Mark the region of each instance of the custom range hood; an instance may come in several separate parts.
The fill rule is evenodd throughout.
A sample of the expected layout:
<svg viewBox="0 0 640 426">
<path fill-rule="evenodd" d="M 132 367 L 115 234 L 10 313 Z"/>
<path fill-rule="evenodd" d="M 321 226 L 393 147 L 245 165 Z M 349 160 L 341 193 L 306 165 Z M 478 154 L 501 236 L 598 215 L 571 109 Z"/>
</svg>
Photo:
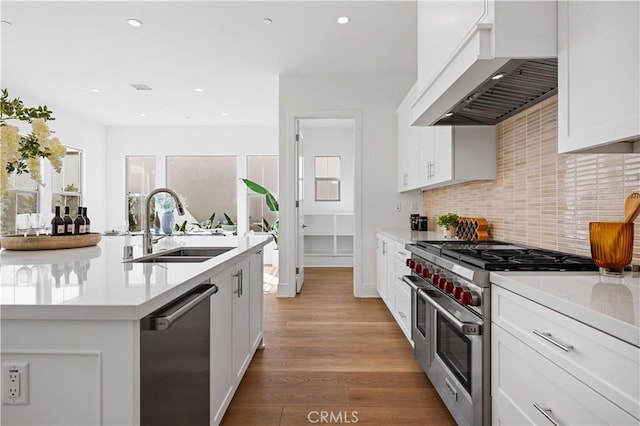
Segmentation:
<svg viewBox="0 0 640 426">
<path fill-rule="evenodd" d="M 510 59 L 494 71 L 485 70 L 486 76 L 480 84 L 460 97 L 460 91 L 465 89 L 453 87 L 445 93 L 418 119 L 417 123 L 432 125 L 493 125 L 557 93 L 558 82 L 557 71 L 557 58 L 543 58 L 541 59 Z M 464 87 L 464 80 L 459 85 Z"/>
</svg>

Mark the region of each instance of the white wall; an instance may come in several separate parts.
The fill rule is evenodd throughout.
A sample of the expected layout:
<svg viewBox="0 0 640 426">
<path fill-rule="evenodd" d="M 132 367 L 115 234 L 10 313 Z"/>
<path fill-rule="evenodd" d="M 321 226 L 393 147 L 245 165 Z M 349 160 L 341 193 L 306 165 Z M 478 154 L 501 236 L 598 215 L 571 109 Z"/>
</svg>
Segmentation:
<svg viewBox="0 0 640 426">
<path fill-rule="evenodd" d="M 408 208 L 410 201 L 419 202 L 420 197 L 418 193 L 402 194 L 397 193 L 397 132 L 396 109 L 414 81 L 416 76 L 405 75 L 365 76 L 339 76 L 281 75 L 279 80 L 280 178 L 280 243 L 279 296 L 290 297 L 295 296 L 295 250 L 294 163 L 295 159 L 293 129 L 293 118 L 333 117 L 344 118 L 350 116 L 356 116 L 356 134 L 355 187 L 361 186 L 361 192 L 355 195 L 356 232 L 354 266 L 354 295 L 359 296 L 377 296 L 375 269 L 363 265 L 375 265 L 376 240 L 375 231 L 380 228 L 405 228 L 409 226 L 409 213 Z M 395 212 L 394 205 L 400 201 L 404 207 L 401 212 Z"/>
<path fill-rule="evenodd" d="M 59 138 L 64 145 L 82 150 L 84 158 L 83 181 L 83 205 L 88 207 L 88 215 L 91 219 L 91 227 L 93 232 L 101 232 L 105 229 L 107 209 L 106 197 L 107 187 L 105 176 L 106 164 L 106 128 L 101 124 L 68 111 L 46 101 L 35 98 L 23 93 L 10 92 L 10 97 L 20 97 L 27 107 L 33 107 L 46 104 L 53 113 L 55 120 L 47 122 L 51 131 L 55 131 L 55 136 Z M 41 209 L 46 212 L 51 205 L 50 180 L 50 163 L 46 160 L 42 172 L 43 179 L 47 185 L 41 200 Z"/>
<path fill-rule="evenodd" d="M 278 155 L 277 137 L 278 131 L 277 126 L 226 126 L 210 127 L 203 126 L 199 127 L 107 127 L 107 141 L 109 148 L 107 156 L 107 181 L 112 189 L 106 197 L 111 212 L 106 225 L 111 228 L 123 227 L 126 215 L 125 191 L 125 155 L 152 155 L 156 157 L 156 180 L 155 187 L 165 187 L 165 157 L 173 155 L 224 155 L 237 156 L 237 172 L 238 178 L 246 176 L 246 155 Z M 237 189 L 238 199 L 238 234 L 244 233 L 247 229 L 246 216 L 246 188 L 242 182 L 238 181 Z"/>
<path fill-rule="evenodd" d="M 304 137 L 303 141 L 304 149 L 304 214 L 353 213 L 354 209 L 354 157 L 355 151 L 353 126 L 335 127 L 316 127 L 308 120 L 301 120 L 301 130 Z M 340 156 L 340 201 L 315 201 L 315 160 L 315 156 Z"/>
</svg>

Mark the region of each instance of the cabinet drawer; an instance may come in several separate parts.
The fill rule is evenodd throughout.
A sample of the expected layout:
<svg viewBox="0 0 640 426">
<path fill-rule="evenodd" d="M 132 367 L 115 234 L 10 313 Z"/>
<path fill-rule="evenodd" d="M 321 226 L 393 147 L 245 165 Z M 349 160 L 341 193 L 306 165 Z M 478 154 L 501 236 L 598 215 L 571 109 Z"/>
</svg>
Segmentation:
<svg viewBox="0 0 640 426">
<path fill-rule="evenodd" d="M 539 410 L 550 410 L 547 414 L 560 425 L 638 425 L 637 420 L 602 396 L 498 326 L 492 325 L 492 424 L 529 424 L 533 425 L 550 424 L 550 420 Z"/>
<path fill-rule="evenodd" d="M 396 280 L 394 285 L 395 299 L 395 307 L 394 316 L 408 340 L 411 342 L 411 295 L 410 290 L 407 284 L 400 280 Z"/>
<path fill-rule="evenodd" d="M 635 417 L 640 419 L 640 381 L 640 349 L 620 340 L 498 286 L 492 286 L 492 321 L 569 373 Z"/>
</svg>

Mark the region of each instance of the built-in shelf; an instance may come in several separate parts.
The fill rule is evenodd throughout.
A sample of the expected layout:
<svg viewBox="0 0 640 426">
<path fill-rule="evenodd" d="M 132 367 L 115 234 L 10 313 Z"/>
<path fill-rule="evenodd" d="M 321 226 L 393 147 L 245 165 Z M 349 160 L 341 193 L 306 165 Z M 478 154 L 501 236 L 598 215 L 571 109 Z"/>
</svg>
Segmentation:
<svg viewBox="0 0 640 426">
<path fill-rule="evenodd" d="M 306 226 L 304 234 L 304 262 L 305 266 L 353 266 L 354 229 L 355 229 L 354 215 L 350 213 L 335 213 L 333 214 L 309 214 L 304 216 L 304 223 Z"/>
</svg>

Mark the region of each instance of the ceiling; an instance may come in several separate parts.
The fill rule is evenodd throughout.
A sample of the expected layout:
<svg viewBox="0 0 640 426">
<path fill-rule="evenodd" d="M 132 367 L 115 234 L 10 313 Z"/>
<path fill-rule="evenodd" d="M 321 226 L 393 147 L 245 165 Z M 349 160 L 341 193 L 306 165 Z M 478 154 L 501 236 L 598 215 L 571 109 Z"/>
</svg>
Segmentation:
<svg viewBox="0 0 640 426">
<path fill-rule="evenodd" d="M 1 86 L 9 89 L 9 94 L 18 93 L 87 117 L 109 126 L 130 125 L 275 125 L 278 120 L 278 74 L 403 74 L 416 78 L 416 1 L 287 1 L 283 2 L 213 1 L 102 1 L 36 2 L 24 1 L 2 1 L 0 10 L 3 22 L 1 26 Z M 135 91 L 130 84 L 147 84 L 151 91 Z M 128 17 L 143 21 L 141 28 L 127 25 Z M 339 16 L 348 16 L 351 20 L 346 26 L 336 23 Z"/>
</svg>

